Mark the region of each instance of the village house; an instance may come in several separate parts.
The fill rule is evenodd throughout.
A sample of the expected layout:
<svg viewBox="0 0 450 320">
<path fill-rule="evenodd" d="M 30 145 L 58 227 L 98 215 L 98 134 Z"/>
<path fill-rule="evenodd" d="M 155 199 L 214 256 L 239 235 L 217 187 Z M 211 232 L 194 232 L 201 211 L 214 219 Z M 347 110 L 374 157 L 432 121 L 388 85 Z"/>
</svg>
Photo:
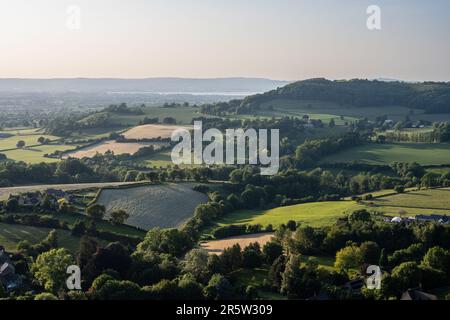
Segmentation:
<svg viewBox="0 0 450 320">
<path fill-rule="evenodd" d="M 420 214 L 413 217 L 403 218 L 396 216 L 398 217 L 389 218 L 385 218 L 385 221 L 389 221 L 393 223 L 408 222 L 418 221 L 425 222 L 434 222 L 444 224 L 449 224 L 450 222 L 450 218 L 446 215 L 432 214 L 428 215 Z"/>
<path fill-rule="evenodd" d="M 45 200 L 45 195 L 48 195 L 47 200 L 49 200 L 52 205 L 56 205 L 59 199 L 64 199 L 70 202 L 74 200 L 74 196 L 62 190 L 54 189 L 50 188 L 42 192 L 38 191 L 32 192 L 27 192 L 16 195 L 10 194 L 7 200 L 13 199 L 17 199 L 19 206 L 26 207 L 35 207 L 43 204 L 44 198 Z"/>
<path fill-rule="evenodd" d="M 4 287 L 6 291 L 10 291 L 20 286 L 21 282 L 21 278 L 15 273 L 15 268 L 9 256 L 5 251 L 3 246 L 0 246 L 0 285 Z"/>
<path fill-rule="evenodd" d="M 438 222 L 443 224 L 447 224 L 450 223 L 450 220 L 448 216 L 446 215 L 433 214 L 429 215 L 425 215 L 421 214 L 422 215 L 416 215 L 415 218 L 416 221 L 421 221 Z"/>
</svg>

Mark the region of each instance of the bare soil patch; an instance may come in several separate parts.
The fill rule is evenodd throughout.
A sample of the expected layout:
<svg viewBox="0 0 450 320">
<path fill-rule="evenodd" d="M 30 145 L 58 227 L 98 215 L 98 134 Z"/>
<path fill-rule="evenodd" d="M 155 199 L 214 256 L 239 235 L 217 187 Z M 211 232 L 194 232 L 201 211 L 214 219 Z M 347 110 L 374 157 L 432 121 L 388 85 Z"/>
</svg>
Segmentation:
<svg viewBox="0 0 450 320">
<path fill-rule="evenodd" d="M 225 248 L 229 248 L 236 244 L 240 245 L 242 249 L 249 245 L 251 243 L 258 242 L 262 248 L 263 246 L 273 238 L 274 234 L 272 233 L 257 233 L 255 234 L 251 234 L 231 237 L 219 240 L 215 240 L 202 243 L 201 247 L 211 253 L 217 254 L 221 254 Z"/>
<path fill-rule="evenodd" d="M 134 127 L 121 134 L 127 139 L 152 139 L 160 137 L 163 138 L 170 138 L 174 130 L 181 128 L 188 129 L 192 128 L 188 126 L 170 125 L 166 125 L 149 124 L 145 125 L 142 125 Z"/>
</svg>

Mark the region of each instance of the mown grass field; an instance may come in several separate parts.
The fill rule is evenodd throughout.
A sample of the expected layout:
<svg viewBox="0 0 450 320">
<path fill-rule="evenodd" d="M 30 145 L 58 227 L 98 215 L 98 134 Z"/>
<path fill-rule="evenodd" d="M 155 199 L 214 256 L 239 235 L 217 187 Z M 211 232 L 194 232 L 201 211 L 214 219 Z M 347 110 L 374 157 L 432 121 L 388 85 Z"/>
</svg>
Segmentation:
<svg viewBox="0 0 450 320">
<path fill-rule="evenodd" d="M 47 228 L 42 228 L 12 224 L 0 223 L 0 245 L 3 245 L 7 251 L 15 251 L 18 243 L 23 240 L 28 240 L 31 244 L 35 244 L 41 241 L 47 236 L 51 229 Z M 63 230 L 57 230 L 58 240 L 58 246 L 65 248 L 74 254 L 78 251 L 79 247 L 80 238 L 72 236 L 69 231 Z"/>
<path fill-rule="evenodd" d="M 153 167 L 163 167 L 172 166 L 173 164 L 171 157 L 171 150 L 166 150 L 168 151 L 163 151 L 156 154 L 145 157 L 138 158 L 137 161 L 138 161 L 148 166 Z"/>
<path fill-rule="evenodd" d="M 57 150 L 64 151 L 75 148 L 77 146 L 62 144 L 58 141 L 59 137 L 51 135 L 44 134 L 41 128 L 30 128 L 26 129 L 17 129 L 0 131 L 0 135 L 3 134 L 12 135 L 8 137 L 0 138 L 0 152 L 6 155 L 10 159 L 18 161 L 23 161 L 29 163 L 36 163 L 45 162 L 47 163 L 59 161 L 59 159 L 43 157 L 46 154 L 52 153 Z M 50 144 L 41 144 L 38 142 L 39 136 L 52 141 Z M 16 147 L 18 141 L 25 141 L 25 147 L 19 148 Z"/>
<path fill-rule="evenodd" d="M 1 151 L 1 153 L 5 154 L 8 158 L 17 161 L 21 161 L 29 163 L 39 163 L 43 162 L 48 163 L 57 162 L 61 159 L 56 158 L 52 158 L 44 157 L 45 154 L 49 154 L 58 151 L 69 151 L 75 148 L 75 145 L 53 144 L 49 144 L 47 145 L 41 145 L 33 147 L 26 147 L 21 149 L 17 149 L 6 151 Z"/>
<path fill-rule="evenodd" d="M 336 154 L 331 155 L 322 159 L 320 163 L 336 163 L 357 161 L 363 163 L 379 165 L 385 164 L 389 164 L 395 161 L 402 162 L 408 162 L 415 161 L 422 165 L 438 165 L 450 163 L 450 144 L 443 143 L 437 144 L 413 143 L 399 143 L 381 144 L 371 143 L 352 148 Z"/>
<path fill-rule="evenodd" d="M 360 209 L 366 209 L 371 212 L 383 214 L 391 216 L 398 216 L 401 212 L 406 216 L 414 216 L 420 214 L 445 214 L 450 215 L 450 188 L 442 188 L 438 189 L 412 190 L 398 195 L 391 190 L 386 190 L 370 193 L 377 198 L 365 201 L 359 204 L 352 200 L 339 201 L 316 202 L 276 208 L 269 210 L 242 210 L 231 213 L 227 215 L 216 223 L 215 227 L 236 224 L 260 224 L 264 227 L 271 223 L 276 229 L 280 224 L 293 220 L 302 224 L 317 227 L 325 226 L 333 224 L 337 219 L 354 211 Z"/>
<path fill-rule="evenodd" d="M 419 214 L 445 214 L 450 215 L 450 188 L 441 188 L 439 189 L 428 189 L 406 192 L 406 193 L 383 196 L 377 198 L 370 201 L 365 201 L 369 209 L 387 214 L 388 215 L 393 215 L 398 216 L 401 211 L 408 216 L 413 216 Z M 373 205 L 369 205 L 369 203 L 373 203 Z"/>
<path fill-rule="evenodd" d="M 260 224 L 265 227 L 270 224 L 276 227 L 291 220 L 301 223 L 303 225 L 307 225 L 315 227 L 330 225 L 334 223 L 338 218 L 361 207 L 354 201 L 329 201 L 325 202 L 315 202 L 283 207 L 267 210 L 242 210 L 231 213 L 227 215 L 216 223 L 220 226 L 235 224 Z"/>
<path fill-rule="evenodd" d="M 155 227 L 160 227 L 164 228 L 177 227 L 193 216 L 194 209 L 198 204 L 207 202 L 207 195 L 192 190 L 193 183 L 181 183 L 179 184 L 169 183 L 161 185 L 153 185 L 137 187 L 117 189 L 108 189 L 102 190 L 97 202 L 106 206 L 107 214 L 114 210 L 122 209 L 129 213 L 130 217 L 126 223 L 146 230 Z"/>
<path fill-rule="evenodd" d="M 0 135 L 1 134 L 13 135 L 8 137 L 0 138 L 0 151 L 7 149 L 12 149 L 16 148 L 17 141 L 24 141 L 26 146 L 35 145 L 39 145 L 38 138 L 43 137 L 50 140 L 56 140 L 60 138 L 56 136 L 48 135 L 43 133 L 37 129 L 22 129 L 20 130 L 0 131 Z"/>
</svg>

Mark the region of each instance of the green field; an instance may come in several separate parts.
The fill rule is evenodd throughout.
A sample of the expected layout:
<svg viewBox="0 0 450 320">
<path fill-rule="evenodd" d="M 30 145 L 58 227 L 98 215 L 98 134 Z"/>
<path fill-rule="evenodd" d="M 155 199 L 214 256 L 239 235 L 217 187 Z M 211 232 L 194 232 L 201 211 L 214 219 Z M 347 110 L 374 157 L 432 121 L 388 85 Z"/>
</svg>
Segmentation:
<svg viewBox="0 0 450 320">
<path fill-rule="evenodd" d="M 7 158 L 18 161 L 23 161 L 29 163 L 37 163 L 44 162 L 48 163 L 60 161 L 58 158 L 52 158 L 44 157 L 45 154 L 49 154 L 58 151 L 68 151 L 73 149 L 77 146 L 73 145 L 55 144 L 49 144 L 47 145 L 41 145 L 27 148 L 10 150 L 1 152 L 7 156 Z"/>
<path fill-rule="evenodd" d="M 420 214 L 445 214 L 450 215 L 450 188 L 443 188 L 439 189 L 430 189 L 409 191 L 402 194 L 393 194 L 391 189 L 372 193 L 376 198 L 372 200 L 364 201 L 360 204 L 350 200 L 340 201 L 316 202 L 283 207 L 267 210 L 242 210 L 231 213 L 227 215 L 216 223 L 216 226 L 247 224 L 260 224 L 264 226 L 271 224 L 275 227 L 290 220 L 293 220 L 302 224 L 317 227 L 329 225 L 333 224 L 337 219 L 356 210 L 365 208 L 372 212 L 380 213 L 393 216 L 397 216 L 401 210 L 407 215 L 412 216 Z"/>
<path fill-rule="evenodd" d="M 47 228 L 42 228 L 12 224 L 0 223 L 0 245 L 3 245 L 7 251 L 15 251 L 18 243 L 23 240 L 27 240 L 32 244 L 38 243 L 47 236 L 51 229 Z M 80 238 L 72 236 L 69 231 L 63 230 L 57 230 L 58 240 L 58 246 L 65 248 L 75 254 L 78 251 Z"/>
<path fill-rule="evenodd" d="M 234 224 L 260 224 L 264 226 L 271 224 L 276 227 L 290 220 L 293 220 L 302 224 L 316 227 L 333 224 L 338 218 L 361 207 L 353 201 L 328 201 L 326 202 L 315 202 L 283 207 L 267 210 L 241 210 L 229 214 L 217 222 L 219 226 Z"/>
<path fill-rule="evenodd" d="M 115 225 L 107 221 L 96 221 L 96 228 L 100 231 L 104 231 L 113 232 L 119 234 L 130 236 L 144 237 L 146 232 L 127 225 Z M 56 216 L 61 222 L 66 222 L 71 225 L 78 221 L 85 221 L 87 224 L 89 220 L 87 216 L 80 214 L 59 214 Z"/>
<path fill-rule="evenodd" d="M 70 137 L 73 139 L 81 139 L 85 140 L 94 139 L 98 139 L 107 137 L 113 132 L 119 132 L 123 131 L 128 127 L 120 126 L 116 126 L 118 127 L 113 127 L 101 128 L 103 127 L 95 128 L 88 128 L 72 132 Z"/>
<path fill-rule="evenodd" d="M 60 138 L 56 136 L 48 135 L 43 133 L 38 129 L 22 129 L 18 130 L 0 131 L 0 134 L 4 134 L 13 135 L 8 137 L 0 138 L 0 152 L 4 150 L 13 149 L 17 148 L 16 145 L 18 141 L 25 141 L 25 146 L 29 146 L 40 145 L 38 141 L 38 137 L 43 137 L 50 140 L 56 140 Z"/>
<path fill-rule="evenodd" d="M 300 115 L 307 114 L 312 118 L 316 118 L 312 115 L 316 114 L 337 117 L 344 116 L 345 121 L 350 121 L 363 118 L 374 119 L 381 115 L 387 115 L 389 119 L 398 120 L 404 120 L 405 116 L 410 114 L 411 109 L 398 106 L 374 107 L 357 107 L 341 105 L 335 103 L 320 101 L 294 100 L 285 99 L 277 99 L 261 104 L 261 109 L 266 109 L 270 106 L 274 107 L 274 111 L 285 112 L 293 112 Z M 412 110 L 419 118 L 424 111 L 419 110 Z"/>
<path fill-rule="evenodd" d="M 138 158 L 139 159 L 135 160 L 146 165 L 150 167 L 165 167 L 172 166 L 174 165 L 171 158 L 171 152 L 172 151 L 168 150 L 166 151 L 160 152 L 151 156 Z M 181 167 L 187 166 L 185 165 L 178 165 Z"/>
<path fill-rule="evenodd" d="M 358 162 L 378 165 L 389 164 L 395 161 L 402 162 L 408 162 L 415 161 L 422 165 L 438 165 L 450 163 L 450 144 L 443 143 L 439 144 L 413 143 L 407 143 L 403 144 L 399 143 L 381 144 L 370 143 L 352 148 L 336 154 L 331 155 L 322 159 L 320 163 L 325 163 Z"/>
<path fill-rule="evenodd" d="M 141 120 L 145 117 L 152 118 L 158 117 L 160 122 L 166 117 L 171 117 L 175 118 L 178 124 L 191 124 L 192 118 L 201 116 L 206 117 L 210 117 L 210 116 L 201 114 L 197 112 L 199 108 L 189 107 L 177 107 L 173 108 L 153 107 L 147 107 L 143 109 L 144 114 L 140 115 L 133 115 L 110 113 L 110 116 L 108 120 L 109 123 L 114 126 L 133 126 L 138 125 Z"/>
<path fill-rule="evenodd" d="M 439 189 L 428 189 L 406 192 L 406 193 L 383 196 L 377 198 L 370 201 L 365 201 L 365 202 L 371 210 L 382 212 L 388 215 L 398 215 L 402 210 L 405 215 L 413 216 L 419 214 L 450 214 L 450 188 L 441 188 Z M 370 205 L 370 207 L 368 203 L 374 203 Z"/>
<path fill-rule="evenodd" d="M 366 118 L 370 120 L 374 120 L 381 115 L 386 115 L 388 119 L 396 121 L 403 120 L 408 116 L 413 121 L 422 120 L 434 122 L 450 121 L 450 113 L 440 114 L 424 114 L 423 110 L 409 108 L 400 106 L 364 107 L 357 107 L 345 105 L 340 105 L 336 103 L 320 101 L 294 100 L 289 99 L 276 99 L 261 104 L 262 114 L 270 106 L 274 107 L 274 112 L 278 112 L 281 114 L 286 113 L 309 114 L 313 119 L 315 114 L 320 115 L 324 115 L 325 119 L 331 115 L 336 116 L 345 116 L 346 120 Z M 342 123 L 340 121 L 336 123 Z"/>
<path fill-rule="evenodd" d="M 56 136 L 43 134 L 42 129 L 36 128 L 31 128 L 29 129 L 19 129 L 0 131 L 0 134 L 7 134 L 12 136 L 0 138 L 0 152 L 6 155 L 10 159 L 18 161 L 23 161 L 28 163 L 53 162 L 59 161 L 59 159 L 43 157 L 46 154 L 52 153 L 58 150 L 63 151 L 69 150 L 74 148 L 77 146 L 62 144 L 56 140 L 61 139 Z M 39 137 L 43 137 L 52 141 L 56 141 L 48 144 L 41 144 L 37 141 Z M 21 140 L 25 142 L 25 148 L 17 148 L 16 143 Z"/>
</svg>

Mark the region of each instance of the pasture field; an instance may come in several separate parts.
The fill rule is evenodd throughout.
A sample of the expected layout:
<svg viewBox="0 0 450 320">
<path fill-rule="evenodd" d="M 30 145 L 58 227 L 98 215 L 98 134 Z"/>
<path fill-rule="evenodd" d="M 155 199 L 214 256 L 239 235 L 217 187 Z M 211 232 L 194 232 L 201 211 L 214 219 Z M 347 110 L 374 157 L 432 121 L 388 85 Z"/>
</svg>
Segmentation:
<svg viewBox="0 0 450 320">
<path fill-rule="evenodd" d="M 76 147 L 75 145 L 68 145 L 58 142 L 59 137 L 45 134 L 40 128 L 28 128 L 24 129 L 13 129 L 0 131 L 0 152 L 6 155 L 10 159 L 18 161 L 23 161 L 29 163 L 36 163 L 45 162 L 47 163 L 59 161 L 59 159 L 43 157 L 46 154 L 52 153 L 58 150 L 60 151 L 64 151 L 72 149 Z M 46 144 L 41 144 L 38 142 L 40 136 L 53 142 Z M 16 145 L 18 141 L 25 141 L 25 147 L 18 149 Z"/>
<path fill-rule="evenodd" d="M 5 187 L 0 187 L 0 201 L 7 199 L 10 194 L 16 194 L 28 192 L 43 191 L 50 188 L 63 190 L 68 191 L 80 190 L 80 192 L 86 189 L 112 187 L 137 184 L 135 182 L 103 182 L 98 183 L 90 183 L 68 184 L 54 184 L 32 185 L 27 186 Z"/>
<path fill-rule="evenodd" d="M 96 128 L 87 128 L 75 131 L 71 133 L 70 138 L 75 139 L 81 139 L 85 140 L 92 139 L 99 139 L 107 137 L 109 137 L 110 134 L 114 132 L 120 132 L 126 129 L 122 126 L 118 126 L 116 127 L 108 127 L 104 128 L 100 127 Z"/>
<path fill-rule="evenodd" d="M 160 185 L 153 185 L 116 189 L 103 189 L 96 202 L 105 205 L 107 210 L 107 214 L 114 210 L 122 209 L 126 211 L 130 216 L 126 223 L 146 230 L 155 227 L 169 228 L 179 226 L 193 216 L 194 209 L 198 204 L 207 202 L 208 199 L 206 195 L 192 190 L 194 184 L 188 183 L 182 183 L 178 184 L 170 183 Z"/>
<path fill-rule="evenodd" d="M 110 113 L 110 118 L 109 116 L 108 121 L 111 125 L 120 126 L 137 126 L 144 117 L 153 118 L 157 117 L 161 121 L 166 117 L 171 117 L 175 119 L 178 124 L 184 125 L 188 125 L 192 123 L 192 118 L 201 116 L 206 117 L 210 117 L 212 116 L 202 114 L 197 111 L 200 109 L 193 107 L 176 107 L 172 108 L 154 107 L 148 107 L 143 109 L 144 114 L 140 115 L 133 115 Z"/>
<path fill-rule="evenodd" d="M 389 164 L 395 161 L 402 162 L 410 162 L 412 159 L 422 165 L 441 165 L 450 163 L 450 144 L 444 143 L 435 144 L 417 143 L 401 143 L 379 144 L 372 143 L 361 145 L 329 156 L 322 159 L 320 163 L 329 163 L 356 162 L 378 165 Z"/>
<path fill-rule="evenodd" d="M 257 233 L 253 234 L 229 237 L 224 239 L 208 241 L 200 244 L 200 246 L 211 254 L 213 253 L 218 254 L 222 254 L 223 250 L 236 244 L 240 245 L 242 249 L 252 243 L 256 242 L 260 244 L 261 248 L 268 242 L 273 238 L 274 234 L 272 233 Z"/>
<path fill-rule="evenodd" d="M 176 165 L 172 162 L 171 155 L 172 150 L 166 150 L 168 149 L 161 151 L 152 155 L 140 157 L 135 160 L 145 165 L 148 167 L 172 167 Z M 193 163 L 194 157 L 192 154 L 192 163 L 190 164 L 181 164 L 177 165 L 178 167 L 182 168 L 200 166 L 202 165 L 195 164 Z"/>
<path fill-rule="evenodd" d="M 443 166 L 441 167 L 437 167 L 425 168 L 426 172 L 429 172 L 441 175 L 450 171 L 450 167 L 448 166 Z"/>
<path fill-rule="evenodd" d="M 25 146 L 31 146 L 42 145 L 38 142 L 39 136 L 49 140 L 54 141 L 61 138 L 53 135 L 45 134 L 41 128 L 26 128 L 24 129 L 18 129 L 0 130 L 0 151 L 12 149 L 16 149 L 17 147 L 16 145 L 18 141 L 25 141 Z"/>
<path fill-rule="evenodd" d="M 135 236 L 143 238 L 145 236 L 145 232 L 141 230 L 135 228 L 128 225 L 116 225 L 112 224 L 108 221 L 102 220 L 104 221 L 96 221 L 96 226 L 99 231 L 106 231 L 129 236 Z M 89 218 L 83 214 L 59 214 L 56 216 L 61 222 L 66 222 L 71 225 L 72 225 L 78 221 L 83 221 L 88 224 Z"/>
<path fill-rule="evenodd" d="M 355 201 L 327 201 L 323 202 L 317 202 L 307 203 L 290 206 L 276 208 L 268 210 L 241 210 L 228 214 L 216 223 L 220 226 L 233 224 L 237 225 L 242 224 L 260 224 L 264 227 L 270 224 L 275 228 L 284 223 L 293 220 L 302 224 L 314 227 L 324 226 L 333 224 L 338 218 L 344 215 L 360 208 L 360 207 Z"/>
<path fill-rule="evenodd" d="M 149 139 L 161 137 L 162 138 L 170 138 L 173 132 L 177 129 L 183 128 L 188 130 L 192 128 L 192 126 L 163 125 L 155 124 L 149 124 L 145 125 L 142 125 L 134 127 L 122 133 L 123 136 L 127 139 Z"/>
<path fill-rule="evenodd" d="M 235 271 L 230 274 L 230 278 L 232 285 L 236 287 L 236 288 L 252 286 L 257 287 L 257 293 L 258 297 L 264 300 L 283 300 L 287 299 L 286 297 L 277 292 L 269 290 L 266 288 L 262 288 L 268 276 L 268 269 L 263 267 L 259 268 L 247 269 L 240 269 Z"/>
<path fill-rule="evenodd" d="M 171 150 L 165 150 L 167 151 L 162 151 L 153 155 L 138 158 L 137 161 L 138 161 L 150 167 L 164 167 L 173 166 L 173 163 L 171 157 Z M 185 165 L 180 165 L 178 166 L 182 167 Z"/>
<path fill-rule="evenodd" d="M 18 243 L 23 240 L 27 240 L 32 244 L 36 244 L 44 239 L 52 229 L 48 228 L 35 227 L 31 226 L 25 226 L 13 224 L 0 223 L 0 245 L 3 245 L 7 251 L 15 251 Z M 79 248 L 80 238 L 71 235 L 69 231 L 63 230 L 56 230 L 58 237 L 58 246 L 68 249 L 71 253 L 76 254 Z"/>
<path fill-rule="evenodd" d="M 19 127 L 9 128 L 11 127 L 9 127 L 7 128 L 2 129 L 4 130 L 0 130 L 0 134 L 20 135 L 31 135 L 40 134 L 43 132 L 42 128 Z"/>
<path fill-rule="evenodd" d="M 311 118 L 314 118 L 313 114 L 332 115 L 336 117 L 344 116 L 345 121 L 350 121 L 363 118 L 367 118 L 372 120 L 381 115 L 387 115 L 389 119 L 398 120 L 404 120 L 406 115 L 410 115 L 411 109 L 398 106 L 374 107 L 357 107 L 341 105 L 335 103 L 320 101 L 297 100 L 285 99 L 273 99 L 275 100 L 261 104 L 261 110 L 267 109 L 270 105 L 276 111 L 288 111 L 298 113 L 299 115 L 306 114 L 311 115 Z M 414 115 L 410 116 L 412 119 L 415 116 L 421 118 L 423 111 L 419 110 L 413 110 Z"/>
<path fill-rule="evenodd" d="M 22 129 L 21 134 L 15 134 L 11 136 L 3 138 L 0 137 L 0 151 L 4 150 L 13 149 L 17 148 L 16 145 L 18 141 L 23 141 L 25 142 L 25 146 L 29 146 L 40 145 L 39 141 L 38 143 L 38 138 L 41 137 L 52 140 L 56 140 L 60 138 L 59 137 L 43 134 L 35 134 L 27 133 L 29 134 L 24 134 Z M 10 132 L 11 133 L 15 131 Z"/>
<path fill-rule="evenodd" d="M 393 194 L 391 190 L 384 190 L 370 193 L 377 197 L 371 200 L 364 201 L 360 204 L 350 200 L 340 201 L 316 202 L 259 211 L 253 210 L 241 210 L 229 214 L 217 222 L 218 226 L 237 224 L 260 224 L 264 226 L 271 224 L 276 228 L 281 224 L 291 220 L 315 227 L 330 225 L 334 223 L 338 218 L 359 209 L 366 209 L 371 212 L 375 212 L 391 216 L 398 216 L 401 211 L 406 216 L 414 216 L 420 214 L 445 214 L 450 215 L 450 188 L 442 188 L 438 189 L 410 190 L 401 194 Z"/>
<path fill-rule="evenodd" d="M 109 140 L 75 150 L 73 152 L 69 152 L 65 153 L 64 157 L 81 158 L 87 157 L 89 158 L 93 157 L 98 153 L 103 154 L 109 151 L 113 152 L 117 155 L 124 154 L 134 154 L 140 149 L 144 147 L 152 145 L 156 148 L 167 144 L 156 142 L 131 142 L 127 143 L 121 142 L 116 142 L 112 140 Z"/>
<path fill-rule="evenodd" d="M 12 150 L 6 151 L 0 151 L 2 153 L 6 155 L 10 159 L 18 161 L 23 161 L 29 163 L 39 163 L 44 162 L 46 163 L 57 162 L 61 159 L 56 158 L 52 158 L 44 157 L 45 154 L 49 154 L 58 151 L 68 151 L 77 147 L 75 145 L 57 144 L 53 144 L 40 145 L 32 147 L 18 148 Z"/>
<path fill-rule="evenodd" d="M 384 196 L 369 201 L 365 201 L 365 203 L 372 203 L 369 208 L 376 211 L 382 212 L 388 215 L 399 215 L 400 210 L 406 212 L 405 215 L 413 216 L 419 214 L 450 214 L 450 188 L 441 188 L 439 189 L 428 189 L 412 191 L 404 193 Z"/>
</svg>

